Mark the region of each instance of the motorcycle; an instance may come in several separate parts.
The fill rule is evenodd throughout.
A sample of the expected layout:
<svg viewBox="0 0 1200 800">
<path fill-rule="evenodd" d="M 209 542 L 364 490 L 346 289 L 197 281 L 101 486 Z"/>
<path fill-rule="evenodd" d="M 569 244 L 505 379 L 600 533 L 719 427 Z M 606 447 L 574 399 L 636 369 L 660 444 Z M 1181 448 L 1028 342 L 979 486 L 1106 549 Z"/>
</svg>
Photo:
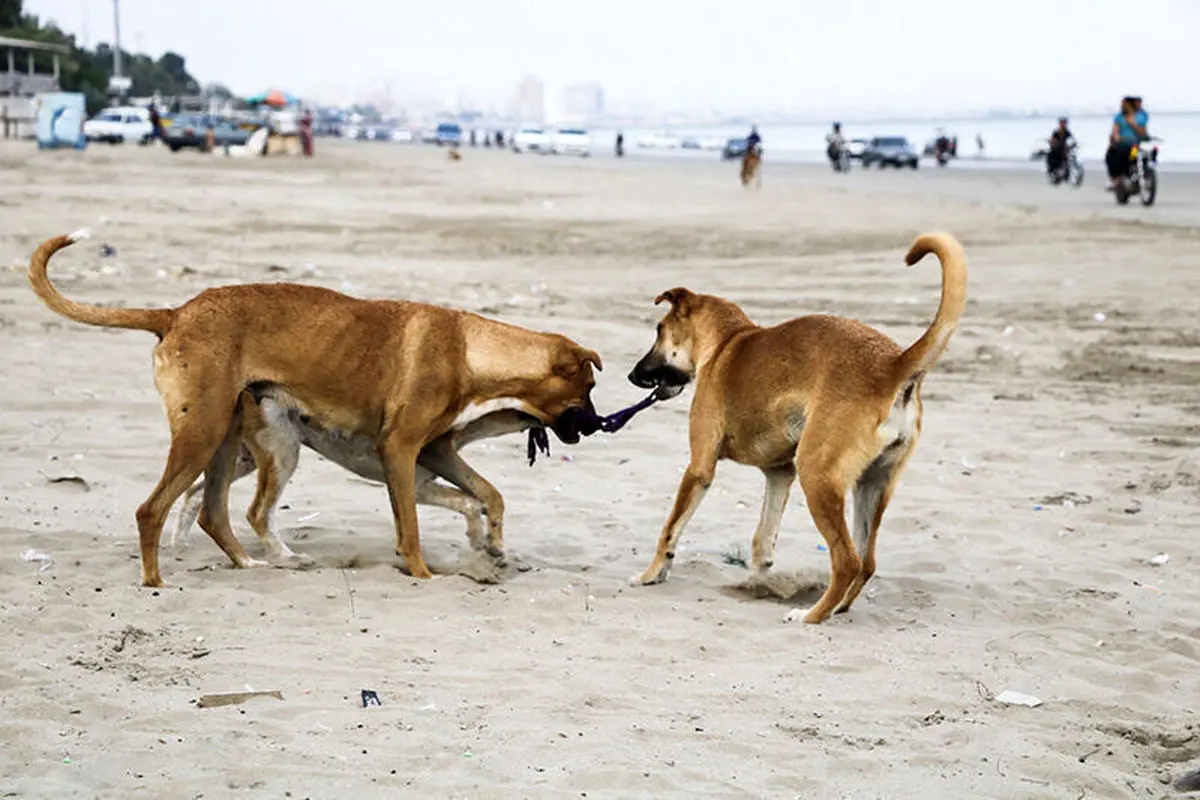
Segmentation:
<svg viewBox="0 0 1200 800">
<path fill-rule="evenodd" d="M 1064 182 L 1073 187 L 1078 187 L 1082 184 L 1084 176 L 1084 168 L 1078 156 L 1078 143 L 1072 138 L 1068 143 L 1063 159 L 1056 169 L 1048 170 L 1048 179 L 1052 185 L 1058 185 Z"/>
<path fill-rule="evenodd" d="M 940 167 L 945 167 L 949 161 L 951 155 L 950 146 L 950 141 L 944 137 L 939 137 L 935 143 L 934 151 L 937 165 Z"/>
<path fill-rule="evenodd" d="M 1157 190 L 1157 160 L 1159 148 L 1150 142 L 1161 142 L 1159 138 L 1152 137 L 1133 146 L 1130 152 L 1130 162 L 1128 172 L 1116 186 L 1114 194 L 1119 205 L 1126 205 L 1131 197 L 1137 195 L 1144 206 L 1151 206 L 1155 202 Z"/>
</svg>

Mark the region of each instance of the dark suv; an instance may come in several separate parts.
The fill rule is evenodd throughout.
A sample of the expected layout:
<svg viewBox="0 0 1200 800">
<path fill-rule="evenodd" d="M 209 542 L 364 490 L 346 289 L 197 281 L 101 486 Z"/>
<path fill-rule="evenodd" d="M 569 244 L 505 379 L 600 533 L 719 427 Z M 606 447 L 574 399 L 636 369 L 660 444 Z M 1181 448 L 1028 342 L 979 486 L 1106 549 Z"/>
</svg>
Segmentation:
<svg viewBox="0 0 1200 800">
<path fill-rule="evenodd" d="M 881 167 L 890 165 L 898 168 L 906 166 L 916 170 L 919 165 L 919 157 L 917 153 L 905 137 L 893 136 L 873 138 L 863 151 L 862 158 L 862 164 L 864 168 L 876 164 Z"/>
</svg>

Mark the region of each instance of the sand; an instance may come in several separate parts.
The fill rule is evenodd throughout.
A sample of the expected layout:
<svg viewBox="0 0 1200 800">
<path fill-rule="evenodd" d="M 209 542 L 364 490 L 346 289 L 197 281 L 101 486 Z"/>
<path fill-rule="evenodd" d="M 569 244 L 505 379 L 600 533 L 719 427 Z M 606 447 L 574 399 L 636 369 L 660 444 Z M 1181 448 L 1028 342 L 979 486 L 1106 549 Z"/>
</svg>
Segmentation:
<svg viewBox="0 0 1200 800">
<path fill-rule="evenodd" d="M 0 795 L 15 797 L 446 797 L 1088 798 L 1159 797 L 1200 753 L 1200 592 L 1194 522 L 1200 506 L 1200 272 L 1200 176 L 1164 176 L 1160 206 L 1117 209 L 1091 174 L 1082 190 L 1052 189 L 1035 173 L 939 171 L 834 174 L 823 168 L 766 166 L 762 192 L 742 191 L 732 164 L 562 159 L 467 149 L 457 165 L 436 148 L 319 142 L 318 159 L 235 160 L 130 147 L 38 154 L 25 144 L 0 143 L 0 370 L 0 620 Z M 425 558 L 449 577 L 419 583 L 398 571 L 385 492 L 306 452 L 278 519 L 287 539 L 318 561 L 314 571 L 235 570 L 202 532 L 163 558 L 164 590 L 140 589 L 133 513 L 158 478 L 167 449 L 166 425 L 150 373 L 152 336 L 84 327 L 53 315 L 32 296 L 23 271 L 39 240 L 86 226 L 95 238 L 59 255 L 51 274 L 68 295 L 92 302 L 176 305 L 209 285 L 296 279 L 374 298 L 397 297 L 451 305 L 571 336 L 605 357 L 595 401 L 608 412 L 643 396 L 624 376 L 653 339 L 655 293 L 678 284 L 730 297 L 762 324 L 819 311 L 855 316 L 907 344 L 917 337 L 935 309 L 940 278 L 933 258 L 906 270 L 901 258 L 916 233 L 945 228 L 962 239 L 971 264 L 970 306 L 948 352 L 926 381 L 924 434 L 881 530 L 879 573 L 852 612 L 817 627 L 783 621 L 818 597 L 829 566 L 799 491 L 792 492 L 771 585 L 744 589 L 749 574 L 720 554 L 748 549 L 763 492 L 759 472 L 727 463 L 686 534 L 669 583 L 635 590 L 624 581 L 647 565 L 686 459 L 687 394 L 647 411 L 616 436 L 598 435 L 528 467 L 520 435 L 470 447 L 466 457 L 505 492 L 511 569 L 494 585 L 453 574 L 469 562 L 462 518 L 438 509 L 420 510 Z M 242 517 L 254 485 L 245 479 L 232 492 L 237 532 L 253 555 L 262 551 Z M 283 695 L 201 710 L 200 695 L 249 688 Z M 1039 697 L 1036 709 L 996 702 L 1005 689 Z M 362 708 L 361 690 L 375 690 L 383 705 Z M 32 548 L 54 562 L 23 561 Z"/>
</svg>

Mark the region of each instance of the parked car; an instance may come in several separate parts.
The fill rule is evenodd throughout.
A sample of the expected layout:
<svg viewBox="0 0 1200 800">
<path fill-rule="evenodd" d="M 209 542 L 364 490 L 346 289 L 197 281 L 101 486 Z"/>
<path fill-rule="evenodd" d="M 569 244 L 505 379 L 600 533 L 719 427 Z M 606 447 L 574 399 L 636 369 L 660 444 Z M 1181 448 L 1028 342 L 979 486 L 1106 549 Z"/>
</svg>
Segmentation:
<svg viewBox="0 0 1200 800">
<path fill-rule="evenodd" d="M 672 149 L 679 148 L 682 143 L 681 137 L 668 133 L 664 132 L 662 133 L 651 133 L 640 138 L 637 143 L 638 148 L 653 148 Z"/>
<path fill-rule="evenodd" d="M 721 156 L 722 160 L 728 160 L 741 159 L 745 154 L 747 147 L 746 138 L 742 137 L 734 137 L 727 140 L 721 152 Z"/>
<path fill-rule="evenodd" d="M 546 153 L 551 151 L 551 144 L 550 137 L 546 130 L 538 126 L 523 126 L 511 137 L 511 146 L 514 153 L 531 152 Z"/>
<path fill-rule="evenodd" d="M 461 126 L 457 123 L 439 123 L 434 134 L 434 143 L 440 146 L 452 146 L 456 147 L 462 145 L 463 133 Z"/>
<path fill-rule="evenodd" d="M 855 138 L 846 143 L 846 148 L 850 159 L 854 159 L 861 160 L 866 149 L 870 144 L 869 140 L 859 138 Z"/>
<path fill-rule="evenodd" d="M 88 141 L 118 144 L 128 141 L 142 143 L 149 141 L 153 131 L 148 109 L 134 106 L 129 107 L 114 107 L 103 110 L 83 124 L 83 132 Z"/>
<path fill-rule="evenodd" d="M 562 128 L 555 131 L 550 140 L 550 146 L 551 152 L 557 155 L 577 155 L 583 157 L 589 157 L 592 139 L 589 133 L 585 130 L 577 128 Z"/>
<path fill-rule="evenodd" d="M 165 142 L 173 153 L 185 148 L 203 149 L 208 129 L 212 127 L 214 134 L 214 145 L 219 148 L 228 145 L 245 145 L 251 135 L 251 131 L 230 121 L 206 115 L 180 115 L 170 119 L 164 134 Z"/>
<path fill-rule="evenodd" d="M 893 136 L 873 138 L 863 151 L 861 158 L 863 167 L 868 167 L 874 164 L 882 168 L 889 165 L 897 167 L 907 166 L 913 169 L 917 169 L 919 165 L 919 157 L 917 153 L 905 137 Z"/>
</svg>

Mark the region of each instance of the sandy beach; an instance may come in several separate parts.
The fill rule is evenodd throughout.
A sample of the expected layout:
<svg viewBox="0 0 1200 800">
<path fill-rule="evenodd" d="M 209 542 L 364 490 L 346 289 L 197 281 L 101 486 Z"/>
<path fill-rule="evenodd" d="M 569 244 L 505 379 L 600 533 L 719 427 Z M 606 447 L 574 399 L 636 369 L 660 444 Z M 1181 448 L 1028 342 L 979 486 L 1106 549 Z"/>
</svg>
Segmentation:
<svg viewBox="0 0 1200 800">
<path fill-rule="evenodd" d="M 1200 175 L 1164 175 L 1158 206 L 1117 208 L 1092 173 L 1081 189 L 1054 188 L 1030 172 L 931 170 L 835 174 L 823 167 L 766 165 L 761 192 L 741 190 L 735 164 L 563 159 L 468 149 L 458 164 L 437 148 L 320 142 L 317 159 L 229 159 L 129 146 L 60 153 L 0 141 L 0 448 L 0 796 L 27 798 L 343 798 L 356 797 L 1159 798 L 1200 756 L 1200 577 L 1194 520 L 1200 508 Z M 472 446 L 464 455 L 505 494 L 510 568 L 496 584 L 474 580 L 460 516 L 421 508 L 423 553 L 441 579 L 420 583 L 398 571 L 386 492 L 305 451 L 278 518 L 286 539 L 318 562 L 312 571 L 237 570 L 198 528 L 183 547 L 163 550 L 164 590 L 140 588 L 134 512 L 160 476 L 168 432 L 150 368 L 152 335 L 85 327 L 54 315 L 33 296 L 24 273 L 37 242 L 81 227 L 94 235 L 55 259 L 50 275 L 71 298 L 130 306 L 179 304 L 206 287 L 242 282 L 298 280 L 366 297 L 427 300 L 570 336 L 605 358 L 594 400 L 607 413 L 643 397 L 624 377 L 653 339 L 658 291 L 678 285 L 735 299 L 760 324 L 820 311 L 861 318 L 907 346 L 933 317 L 940 281 L 934 258 L 906 270 L 902 259 L 915 234 L 942 228 L 962 240 L 971 265 L 968 309 L 948 352 L 924 383 L 924 433 L 880 531 L 879 572 L 852 612 L 815 627 L 783 620 L 819 597 L 830 565 L 798 490 L 784 518 L 773 581 L 758 584 L 726 554 L 748 550 L 763 493 L 761 473 L 726 462 L 686 534 L 668 583 L 631 589 L 625 579 L 647 566 L 686 460 L 690 392 L 647 410 L 616 436 L 597 435 L 528 467 L 521 435 Z M 243 519 L 253 479 L 235 483 L 230 506 L 237 532 L 253 556 L 262 549 Z M 219 708 L 197 708 L 200 695 L 251 688 L 283 695 Z M 1034 709 L 995 700 L 1005 689 L 1039 697 Z M 383 705 L 362 708 L 361 690 L 375 690 Z"/>
</svg>

